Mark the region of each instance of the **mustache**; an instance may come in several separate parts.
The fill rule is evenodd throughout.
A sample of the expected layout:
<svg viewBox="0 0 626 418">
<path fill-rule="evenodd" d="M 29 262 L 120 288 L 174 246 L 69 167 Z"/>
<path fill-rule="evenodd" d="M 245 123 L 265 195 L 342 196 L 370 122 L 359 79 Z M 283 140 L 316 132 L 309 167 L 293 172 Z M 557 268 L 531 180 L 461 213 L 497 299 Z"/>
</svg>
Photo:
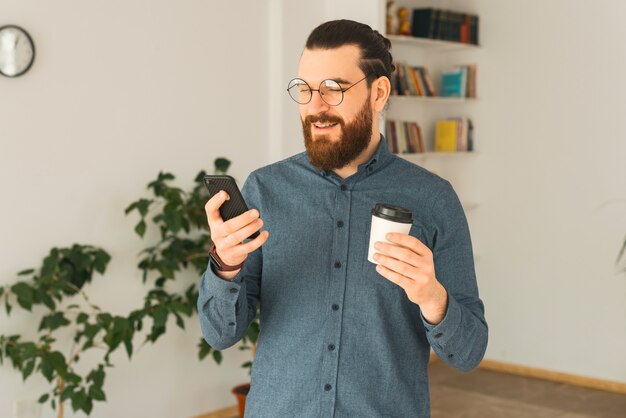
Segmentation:
<svg viewBox="0 0 626 418">
<path fill-rule="evenodd" d="M 320 114 L 318 115 L 309 115 L 304 119 L 304 124 L 308 126 L 314 123 L 337 123 L 343 126 L 344 122 L 342 118 L 338 116 L 334 116 L 325 114 Z"/>
</svg>

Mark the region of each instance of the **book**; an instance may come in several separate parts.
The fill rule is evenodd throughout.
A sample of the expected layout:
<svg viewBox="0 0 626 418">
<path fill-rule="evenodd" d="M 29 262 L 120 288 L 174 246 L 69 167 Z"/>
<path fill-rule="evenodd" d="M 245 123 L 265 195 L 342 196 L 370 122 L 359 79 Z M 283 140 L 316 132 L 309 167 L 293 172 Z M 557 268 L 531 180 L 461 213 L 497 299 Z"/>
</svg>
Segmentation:
<svg viewBox="0 0 626 418">
<path fill-rule="evenodd" d="M 445 41 L 468 43 L 478 45 L 478 25 L 479 21 L 478 16 L 454 11 L 431 8 L 417 8 L 412 10 L 411 36 L 425 38 L 447 40 Z"/>
<path fill-rule="evenodd" d="M 443 72 L 441 79 L 441 91 L 440 93 L 442 97 L 466 97 L 465 91 L 466 87 L 466 81 L 465 70 L 462 68 L 458 68 L 452 71 Z"/>
<path fill-rule="evenodd" d="M 441 82 L 441 97 L 476 98 L 476 64 L 469 65 L 457 66 L 453 71 L 443 72 Z"/>
<path fill-rule="evenodd" d="M 400 62 L 396 64 L 396 69 L 392 75 L 391 83 L 392 89 L 391 94 L 399 96 L 427 96 L 431 97 L 436 95 L 435 87 L 429 75 L 428 71 L 425 67 L 417 66 L 410 66 L 404 63 Z"/>
<path fill-rule="evenodd" d="M 458 122 L 455 120 L 441 120 L 436 122 L 435 143 L 435 151 L 440 152 L 456 152 L 457 148 Z"/>
<path fill-rule="evenodd" d="M 390 151 L 395 154 L 406 154 L 423 152 L 425 151 L 423 139 L 421 134 L 421 130 L 417 122 L 411 122 L 387 120 L 385 126 L 385 137 L 387 140 L 387 145 Z"/>
<path fill-rule="evenodd" d="M 419 8 L 413 10 L 412 18 L 411 35 L 415 37 L 431 38 L 434 39 L 436 32 L 436 25 L 438 22 L 437 16 L 438 10 L 431 8 Z"/>
</svg>

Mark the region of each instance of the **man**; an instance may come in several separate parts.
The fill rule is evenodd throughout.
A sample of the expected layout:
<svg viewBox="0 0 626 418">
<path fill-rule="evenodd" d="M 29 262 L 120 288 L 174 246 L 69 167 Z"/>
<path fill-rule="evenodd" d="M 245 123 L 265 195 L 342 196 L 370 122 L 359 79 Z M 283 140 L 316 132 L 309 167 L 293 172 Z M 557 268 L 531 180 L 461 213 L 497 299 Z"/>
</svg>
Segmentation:
<svg viewBox="0 0 626 418">
<path fill-rule="evenodd" d="M 430 411 L 427 368 L 431 346 L 441 359 L 461 370 L 472 370 L 482 359 L 487 343 L 487 328 L 476 282 L 469 230 L 459 201 L 449 182 L 390 153 L 379 131 L 378 116 L 387 103 L 393 67 L 389 41 L 366 25 L 346 20 L 326 22 L 311 32 L 299 63 L 298 77 L 289 83 L 289 94 L 299 104 L 306 152 L 252 172 L 242 191 L 251 211 L 224 223 L 217 210 L 228 196 L 221 191 L 205 205 L 215 247 L 212 251 L 221 260 L 222 272 L 211 263 L 202 279 L 198 304 L 202 330 L 207 342 L 216 349 L 226 349 L 241 339 L 259 304 L 261 326 L 245 417 L 429 417 Z M 389 234 L 389 243 L 377 242 L 377 265 L 367 260 L 371 210 L 379 202 L 412 209 L 414 221 L 409 234 Z M 246 238 L 263 227 L 261 234 L 251 241 Z"/>
</svg>

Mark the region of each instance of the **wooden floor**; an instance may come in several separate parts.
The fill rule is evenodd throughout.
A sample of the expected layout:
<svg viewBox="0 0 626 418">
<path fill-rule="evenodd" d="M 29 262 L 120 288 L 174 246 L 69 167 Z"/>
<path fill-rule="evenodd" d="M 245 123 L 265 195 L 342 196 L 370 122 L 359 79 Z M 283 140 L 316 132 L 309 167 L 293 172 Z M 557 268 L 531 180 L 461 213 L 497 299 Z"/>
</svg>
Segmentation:
<svg viewBox="0 0 626 418">
<path fill-rule="evenodd" d="M 517 376 L 480 369 L 467 373 L 458 372 L 441 361 L 436 361 L 430 364 L 431 410 L 432 418 L 610 418 L 626 418 L 626 395 L 588 389 L 570 385 Z M 231 407 L 195 418 L 238 418 L 236 407 Z"/>
<path fill-rule="evenodd" d="M 431 382 L 431 408 L 432 418 L 558 418 L 626 418 L 626 395 L 583 388 L 576 386 L 478 369 L 469 373 L 460 373 L 440 360 L 431 364 L 430 378 Z"/>
</svg>

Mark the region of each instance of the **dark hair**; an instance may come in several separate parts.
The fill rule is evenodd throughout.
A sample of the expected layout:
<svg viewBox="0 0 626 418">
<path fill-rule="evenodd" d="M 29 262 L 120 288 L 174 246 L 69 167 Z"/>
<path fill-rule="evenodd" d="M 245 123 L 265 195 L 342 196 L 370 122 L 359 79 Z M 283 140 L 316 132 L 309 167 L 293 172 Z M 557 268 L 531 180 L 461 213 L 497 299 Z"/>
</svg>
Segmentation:
<svg viewBox="0 0 626 418">
<path fill-rule="evenodd" d="M 392 57 L 390 52 L 391 42 L 377 31 L 365 24 L 350 20 L 343 19 L 325 22 L 314 29 L 309 36 L 306 43 L 306 49 L 329 49 L 338 48 L 345 45 L 357 45 L 361 51 L 360 69 L 368 76 L 368 85 L 377 78 L 384 76 L 391 80 L 391 75 L 395 70 Z"/>
</svg>

